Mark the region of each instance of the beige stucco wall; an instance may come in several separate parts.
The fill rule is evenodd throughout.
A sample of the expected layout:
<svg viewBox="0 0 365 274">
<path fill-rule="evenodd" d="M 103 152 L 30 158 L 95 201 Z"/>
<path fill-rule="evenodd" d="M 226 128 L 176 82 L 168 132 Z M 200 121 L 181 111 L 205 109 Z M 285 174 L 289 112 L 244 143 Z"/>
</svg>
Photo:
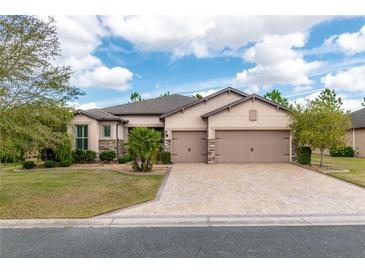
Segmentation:
<svg viewBox="0 0 365 274">
<path fill-rule="evenodd" d="M 207 121 L 202 119 L 201 116 L 202 115 L 230 103 L 243 98 L 243 97 L 231 92 L 232 93 L 224 93 L 192 107 L 187 109 L 182 112 L 179 112 L 165 118 L 165 128 L 168 132 L 168 139 L 171 138 L 171 131 L 176 130 L 207 130 Z"/>
<path fill-rule="evenodd" d="M 248 129 L 277 130 L 289 129 L 290 120 L 286 112 L 256 99 L 247 101 L 232 108 L 213 115 L 208 118 L 208 123 L 209 127 L 208 132 L 208 139 L 215 139 L 215 130 L 231 130 Z M 257 110 L 257 121 L 249 121 L 249 110 Z"/>
<path fill-rule="evenodd" d="M 73 120 L 73 135 L 76 136 L 76 130 L 75 125 L 88 125 L 88 141 L 89 149 L 98 152 L 99 129 L 99 125 L 97 120 L 88 117 L 84 115 L 76 114 Z"/>
<path fill-rule="evenodd" d="M 122 116 L 123 118 L 129 121 L 125 126 L 128 127 L 163 127 L 164 125 L 164 123 L 159 119 L 159 115 L 130 115 L 128 116 Z"/>
<path fill-rule="evenodd" d="M 358 152 L 357 156 L 361 157 L 365 157 L 365 128 L 363 129 L 356 129 L 355 132 L 355 145 L 356 149 L 354 149 Z"/>
<path fill-rule="evenodd" d="M 122 116 L 123 119 L 128 120 L 128 123 L 123 126 L 125 126 L 124 135 L 124 140 L 127 141 L 128 139 L 128 128 L 133 127 L 164 127 L 164 125 L 163 121 L 160 121 L 160 116 L 158 115 L 130 115 L 128 116 Z"/>
<path fill-rule="evenodd" d="M 100 121 L 99 124 L 99 133 L 100 139 L 107 140 L 112 139 L 116 140 L 118 136 L 119 140 L 123 140 L 124 132 L 124 125 L 120 124 L 119 124 L 117 128 L 117 122 L 115 121 Z M 111 125 L 111 137 L 109 138 L 103 136 L 103 125 Z M 116 133 L 116 129 L 118 128 L 118 135 Z"/>
<path fill-rule="evenodd" d="M 354 129 L 348 132 L 347 135 L 347 145 L 352 146 L 355 151 L 355 156 L 361 157 L 365 157 L 365 128 L 361 129 Z"/>
<path fill-rule="evenodd" d="M 116 129 L 117 121 L 98 121 L 96 120 L 81 114 L 77 114 L 74 118 L 72 123 L 73 127 L 73 136 L 75 136 L 75 125 L 88 125 L 88 135 L 89 149 L 94 151 L 98 153 L 99 151 L 99 139 L 104 140 L 109 140 L 116 139 Z M 111 138 L 104 138 L 102 133 L 103 125 L 111 125 Z M 123 140 L 124 132 L 124 126 L 120 124 L 118 126 L 118 136 L 120 140 Z"/>
</svg>

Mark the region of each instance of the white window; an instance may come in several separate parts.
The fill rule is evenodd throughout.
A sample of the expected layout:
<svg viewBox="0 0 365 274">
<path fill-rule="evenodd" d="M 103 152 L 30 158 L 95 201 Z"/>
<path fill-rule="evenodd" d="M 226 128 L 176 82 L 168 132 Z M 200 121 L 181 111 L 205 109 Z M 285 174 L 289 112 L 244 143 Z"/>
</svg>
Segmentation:
<svg viewBox="0 0 365 274">
<path fill-rule="evenodd" d="M 111 125 L 103 125 L 103 137 L 106 138 L 110 138 L 111 136 Z"/>
<path fill-rule="evenodd" d="M 76 149 L 88 150 L 88 125 L 76 125 L 76 134 L 75 143 Z"/>
</svg>

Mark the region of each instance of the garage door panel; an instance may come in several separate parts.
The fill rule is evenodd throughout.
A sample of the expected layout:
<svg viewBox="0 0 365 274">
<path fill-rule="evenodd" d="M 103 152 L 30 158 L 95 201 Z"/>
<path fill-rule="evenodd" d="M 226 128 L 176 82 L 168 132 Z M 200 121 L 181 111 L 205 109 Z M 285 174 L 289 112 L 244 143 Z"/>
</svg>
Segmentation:
<svg viewBox="0 0 365 274">
<path fill-rule="evenodd" d="M 256 131 L 252 130 L 244 131 L 234 131 L 216 131 L 216 161 L 221 163 L 225 162 L 229 163 L 240 162 L 289 162 L 289 131 Z"/>
<path fill-rule="evenodd" d="M 178 163 L 189 162 L 191 163 L 196 162 L 207 162 L 207 131 L 172 131 L 172 162 Z"/>
</svg>

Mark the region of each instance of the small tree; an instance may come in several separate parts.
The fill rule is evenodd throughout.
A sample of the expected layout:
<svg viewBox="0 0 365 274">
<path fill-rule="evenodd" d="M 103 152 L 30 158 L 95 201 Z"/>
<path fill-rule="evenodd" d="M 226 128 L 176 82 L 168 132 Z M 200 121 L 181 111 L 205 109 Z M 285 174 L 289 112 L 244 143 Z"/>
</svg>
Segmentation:
<svg viewBox="0 0 365 274">
<path fill-rule="evenodd" d="M 135 102 L 142 101 L 142 97 L 141 94 L 140 94 L 137 92 L 132 92 L 130 96 L 130 100 L 133 102 Z"/>
<path fill-rule="evenodd" d="M 345 138 L 347 130 L 350 128 L 351 119 L 349 114 L 342 111 L 342 102 L 341 98 L 337 98 L 336 94 L 334 90 L 324 89 L 316 99 L 312 100 L 307 100 L 307 106 L 303 107 L 297 104 L 290 112 L 291 124 L 290 123 L 291 133 L 300 146 L 307 145 L 320 150 L 320 166 L 323 167 L 323 157 L 325 149 L 342 146 L 345 144 Z"/>
<path fill-rule="evenodd" d="M 197 93 L 192 96 L 192 97 L 196 99 L 202 99 L 203 97 L 201 94 Z"/>
<path fill-rule="evenodd" d="M 286 107 L 289 107 L 289 103 L 288 99 L 284 98 L 281 94 L 280 91 L 274 89 L 270 92 L 266 92 L 264 95 L 265 98 L 269 99 L 274 102 Z"/>
<path fill-rule="evenodd" d="M 153 164 L 161 147 L 161 133 L 153 129 L 143 128 L 135 128 L 130 131 L 128 138 L 128 143 L 125 145 L 127 149 L 133 160 L 133 169 L 137 171 L 142 171 L 144 172 L 152 170 Z"/>
<path fill-rule="evenodd" d="M 168 91 L 160 95 L 160 97 L 166 96 L 170 96 L 170 92 Z"/>
</svg>

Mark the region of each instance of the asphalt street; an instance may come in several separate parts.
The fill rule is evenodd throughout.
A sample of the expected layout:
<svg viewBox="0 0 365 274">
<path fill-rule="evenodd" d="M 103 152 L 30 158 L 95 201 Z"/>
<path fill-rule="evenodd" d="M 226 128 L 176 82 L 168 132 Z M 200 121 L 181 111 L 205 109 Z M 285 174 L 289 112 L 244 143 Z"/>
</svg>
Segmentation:
<svg viewBox="0 0 365 274">
<path fill-rule="evenodd" d="M 6 257 L 201 257 L 336 257 L 365 257 L 365 226 L 339 226 L 267 227 L 198 227 L 158 228 L 49 228 L 27 229 L 0 229 L 0 257 Z"/>
</svg>

